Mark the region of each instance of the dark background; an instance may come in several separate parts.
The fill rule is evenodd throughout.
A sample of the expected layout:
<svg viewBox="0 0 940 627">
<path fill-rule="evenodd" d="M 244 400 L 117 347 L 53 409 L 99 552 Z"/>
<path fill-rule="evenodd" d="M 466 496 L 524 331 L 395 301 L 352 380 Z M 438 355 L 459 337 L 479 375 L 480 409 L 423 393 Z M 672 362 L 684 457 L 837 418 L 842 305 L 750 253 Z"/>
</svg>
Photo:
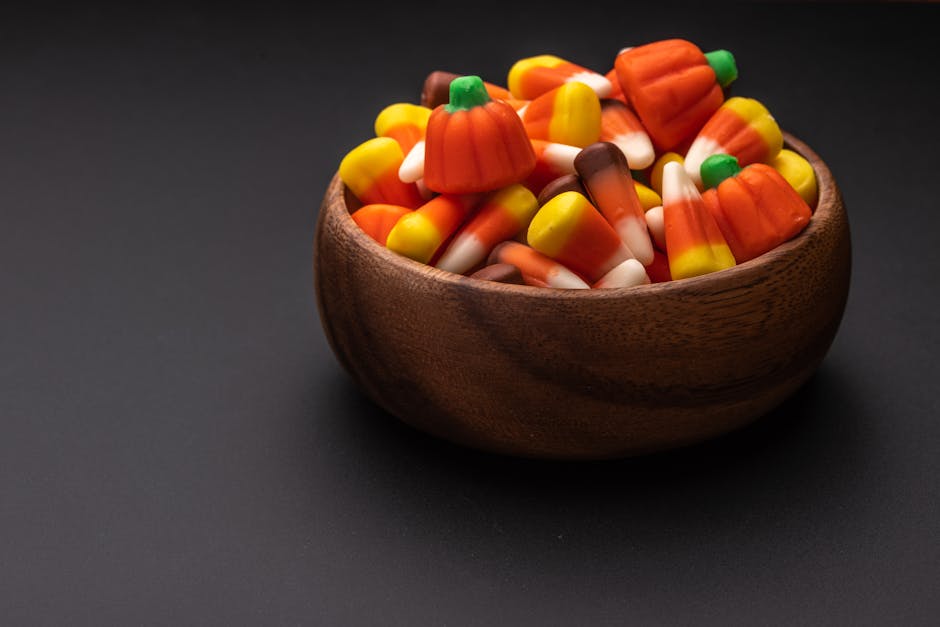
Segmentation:
<svg viewBox="0 0 940 627">
<path fill-rule="evenodd" d="M 672 5 L 486 3 L 468 1 L 435 8 L 349 3 L 336 9 L 139 6 L 0 10 L 0 622 L 7 625 L 320 624 L 324 625 L 929 624 L 940 614 L 940 481 L 938 403 L 937 59 L 940 10 L 934 6 Z M 417 99 L 424 76 L 434 68 L 478 74 L 500 83 L 516 58 L 550 52 L 605 72 L 621 46 L 681 35 L 707 49 L 726 47 L 737 55 L 741 76 L 734 93 L 763 99 L 784 127 L 806 141 L 827 160 L 842 188 L 850 217 L 854 252 L 852 287 L 842 327 L 818 374 L 778 411 L 740 433 L 685 451 L 604 464 L 547 464 L 492 457 L 441 443 L 401 425 L 362 396 L 332 356 L 320 329 L 312 289 L 311 248 L 319 201 L 343 154 L 370 136 L 373 118 L 386 103 Z"/>
</svg>

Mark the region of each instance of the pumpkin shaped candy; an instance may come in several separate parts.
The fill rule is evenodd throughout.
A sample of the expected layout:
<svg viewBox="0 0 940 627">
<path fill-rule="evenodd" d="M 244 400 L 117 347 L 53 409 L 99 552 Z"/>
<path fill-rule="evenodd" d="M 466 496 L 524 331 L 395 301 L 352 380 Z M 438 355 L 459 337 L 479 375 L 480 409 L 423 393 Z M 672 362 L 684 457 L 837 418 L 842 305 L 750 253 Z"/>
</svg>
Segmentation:
<svg viewBox="0 0 940 627">
<path fill-rule="evenodd" d="M 742 263 L 761 255 L 795 236 L 807 226 L 812 214 L 811 209 L 794 188 L 771 166 L 760 163 L 751 164 L 742 169 L 734 156 L 721 154 L 708 157 L 700 168 L 702 180 L 707 190 L 702 197 L 706 207 L 713 216 L 738 263 Z"/>
<path fill-rule="evenodd" d="M 480 76 L 463 76 L 453 80 L 450 85 L 450 102 L 436 107 L 430 116 L 426 132 L 424 183 L 428 189 L 439 193 L 462 194 L 489 191 L 502 188 L 525 179 L 536 166 L 536 157 L 521 120 L 512 107 L 502 101 L 490 99 Z"/>
</svg>

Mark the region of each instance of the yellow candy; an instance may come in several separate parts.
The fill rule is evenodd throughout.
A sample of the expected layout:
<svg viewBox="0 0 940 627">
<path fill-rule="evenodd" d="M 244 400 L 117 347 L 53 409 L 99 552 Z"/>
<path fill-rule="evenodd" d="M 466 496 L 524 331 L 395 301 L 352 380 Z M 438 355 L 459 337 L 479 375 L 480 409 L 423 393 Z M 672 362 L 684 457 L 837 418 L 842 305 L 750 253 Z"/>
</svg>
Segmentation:
<svg viewBox="0 0 940 627">
<path fill-rule="evenodd" d="M 799 194 L 810 207 L 814 208 L 817 201 L 818 191 L 815 173 L 810 163 L 797 153 L 787 149 L 782 149 L 770 165 L 776 169 L 781 175 Z"/>
<path fill-rule="evenodd" d="M 532 70 L 538 68 L 554 68 L 566 62 L 562 59 L 553 55 L 540 55 L 521 60 L 515 63 L 510 70 L 508 77 L 508 88 L 515 98 L 521 98 L 520 94 L 528 94 L 523 85 L 523 80 L 526 74 Z"/>
<path fill-rule="evenodd" d="M 634 180 L 634 185 L 639 199 L 644 211 L 647 211 L 654 207 L 662 205 L 662 200 L 659 194 L 652 189 L 641 183 Z"/>
<path fill-rule="evenodd" d="M 388 106 L 381 111 L 377 117 L 374 124 L 376 135 L 380 137 L 387 136 L 395 126 L 404 125 L 411 125 L 423 131 L 427 126 L 428 120 L 432 109 L 418 105 L 406 103 L 397 103 Z"/>
<path fill-rule="evenodd" d="M 665 165 L 670 162 L 676 162 L 683 166 L 684 160 L 683 156 L 673 152 L 666 152 L 656 161 L 650 174 L 650 181 L 652 190 L 662 196 L 662 176 Z"/>
<path fill-rule="evenodd" d="M 402 255 L 423 263 L 427 263 L 441 244 L 443 240 L 442 234 L 429 218 L 416 211 L 401 217 L 390 232 L 386 241 L 386 247 Z"/>
<path fill-rule="evenodd" d="M 581 82 L 571 82 L 563 85 L 537 98 L 528 104 L 522 114 L 523 123 L 530 138 L 579 147 L 585 147 L 597 141 L 600 135 L 601 125 L 601 107 L 599 98 L 591 88 Z"/>
</svg>

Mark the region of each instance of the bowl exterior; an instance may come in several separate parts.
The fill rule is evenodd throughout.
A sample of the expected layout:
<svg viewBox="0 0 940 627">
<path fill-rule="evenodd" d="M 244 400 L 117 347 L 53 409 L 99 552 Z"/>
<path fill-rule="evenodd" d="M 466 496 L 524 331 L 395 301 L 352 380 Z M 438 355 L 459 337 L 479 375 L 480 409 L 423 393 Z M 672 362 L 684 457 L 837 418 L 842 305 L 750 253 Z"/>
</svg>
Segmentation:
<svg viewBox="0 0 940 627">
<path fill-rule="evenodd" d="M 626 456 L 690 444 L 743 426 L 776 406 L 811 376 L 828 350 L 839 325 L 847 297 L 851 260 L 848 224 L 840 195 L 826 165 L 802 143 L 788 136 L 790 146 L 810 159 L 816 169 L 821 193 L 816 214 L 803 234 L 764 256 L 720 273 L 663 284 L 615 290 L 569 291 L 486 283 L 436 270 L 394 255 L 365 236 L 348 216 L 342 183 L 334 177 L 322 204 L 315 241 L 315 284 L 322 325 L 338 360 L 371 398 L 393 415 L 422 430 L 454 442 L 501 453 L 530 457 L 591 459 Z"/>
</svg>

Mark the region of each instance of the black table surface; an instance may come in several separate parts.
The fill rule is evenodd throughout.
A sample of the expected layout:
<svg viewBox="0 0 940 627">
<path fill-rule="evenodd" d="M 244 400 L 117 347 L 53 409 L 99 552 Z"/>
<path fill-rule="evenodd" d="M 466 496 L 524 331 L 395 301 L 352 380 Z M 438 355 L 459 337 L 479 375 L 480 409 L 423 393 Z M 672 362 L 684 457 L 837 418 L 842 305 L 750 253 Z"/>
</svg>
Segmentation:
<svg viewBox="0 0 940 627">
<path fill-rule="evenodd" d="M 930 624 L 940 616 L 940 413 L 938 409 L 938 240 L 937 6 L 708 5 L 542 5 L 480 1 L 429 9 L 391 3 L 382 9 L 351 3 L 325 12 L 293 7 L 92 7 L 47 11 L 0 8 L 0 623 L 7 625 L 323 624 L 327 625 Z M 854 276 L 840 332 L 817 374 L 781 408 L 741 432 L 683 451 L 602 464 L 542 463 L 495 457 L 443 443 L 402 425 L 364 397 L 334 358 L 320 329 L 312 287 L 312 241 L 320 199 L 344 152 L 371 136 L 373 116 L 387 103 L 416 100 L 425 75 L 434 68 L 476 74 L 501 83 L 514 59 L 550 52 L 606 72 L 620 47 L 676 35 L 736 53 L 741 75 L 734 93 L 764 100 L 783 127 L 806 141 L 827 160 L 843 190 L 852 228 Z"/>
</svg>

